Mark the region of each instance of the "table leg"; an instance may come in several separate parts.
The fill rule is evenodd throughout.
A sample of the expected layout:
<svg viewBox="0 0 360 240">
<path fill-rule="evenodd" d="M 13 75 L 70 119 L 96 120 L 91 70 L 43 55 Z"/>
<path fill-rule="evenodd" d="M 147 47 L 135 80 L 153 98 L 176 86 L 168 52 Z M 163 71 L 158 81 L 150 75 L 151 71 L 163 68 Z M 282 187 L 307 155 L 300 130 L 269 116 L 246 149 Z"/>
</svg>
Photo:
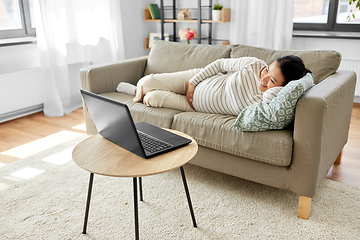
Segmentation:
<svg viewBox="0 0 360 240">
<path fill-rule="evenodd" d="M 83 230 L 83 232 L 81 233 L 86 234 L 87 225 L 88 219 L 89 210 L 90 206 L 90 202 L 92 189 L 94 173 L 90 173 L 90 178 L 88 190 L 88 194 L 86 207 L 84 223 Z"/>
<path fill-rule="evenodd" d="M 137 177 L 133 178 L 134 197 L 134 211 L 135 227 L 135 239 L 138 240 L 139 238 L 139 230 L 138 213 L 138 208 L 137 191 Z"/>
<path fill-rule="evenodd" d="M 194 213 L 192 205 L 190 196 L 186 180 L 185 174 L 183 168 L 184 167 L 180 167 L 180 169 L 182 177 L 185 190 L 187 198 L 190 211 L 193 223 L 193 225 L 196 229 L 197 227 L 197 226 Z"/>
<path fill-rule="evenodd" d="M 143 197 L 142 186 L 142 179 L 143 178 L 139 177 L 139 183 L 140 197 L 140 201 L 143 201 Z"/>
</svg>

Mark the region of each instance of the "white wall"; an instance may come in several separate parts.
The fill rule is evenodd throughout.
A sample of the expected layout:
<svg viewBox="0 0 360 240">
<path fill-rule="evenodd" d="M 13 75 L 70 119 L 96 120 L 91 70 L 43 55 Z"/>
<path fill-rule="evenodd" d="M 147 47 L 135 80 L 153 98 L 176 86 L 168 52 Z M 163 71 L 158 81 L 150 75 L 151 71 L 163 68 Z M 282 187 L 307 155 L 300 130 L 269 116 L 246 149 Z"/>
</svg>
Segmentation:
<svg viewBox="0 0 360 240">
<path fill-rule="evenodd" d="M 124 30 L 125 55 L 126 59 L 131 58 L 148 55 L 149 51 L 145 49 L 145 38 L 148 37 L 150 32 L 156 32 L 156 24 L 149 22 L 143 21 L 143 10 L 147 8 L 147 4 L 154 3 L 154 0 L 146 0 L 136 1 L 120 0 L 121 13 L 123 32 Z"/>
<path fill-rule="evenodd" d="M 24 70 L 38 67 L 40 63 L 39 58 L 38 52 L 36 44 L 26 44 L 22 45 L 17 45 L 4 47 L 0 47 L 0 74 L 11 73 Z"/>
<path fill-rule="evenodd" d="M 300 38 L 297 37 L 292 39 L 292 49 L 299 50 L 323 49 L 328 50 L 334 50 L 340 52 L 342 55 L 342 61 L 339 69 L 350 70 L 354 70 L 357 74 L 357 84 L 355 92 L 355 102 L 360 102 L 360 47 L 359 49 L 360 43 L 360 39 L 336 39 L 328 38 L 330 39 L 322 38 Z"/>
<path fill-rule="evenodd" d="M 360 39 L 339 39 L 327 38 L 329 39 L 323 38 L 307 38 L 297 37 L 292 39 L 292 49 L 297 49 L 295 50 L 302 49 L 304 50 L 309 49 L 321 49 L 334 50 L 340 52 L 342 55 L 342 59 L 350 61 L 356 61 L 360 62 L 360 49 L 359 47 L 360 43 Z"/>
</svg>

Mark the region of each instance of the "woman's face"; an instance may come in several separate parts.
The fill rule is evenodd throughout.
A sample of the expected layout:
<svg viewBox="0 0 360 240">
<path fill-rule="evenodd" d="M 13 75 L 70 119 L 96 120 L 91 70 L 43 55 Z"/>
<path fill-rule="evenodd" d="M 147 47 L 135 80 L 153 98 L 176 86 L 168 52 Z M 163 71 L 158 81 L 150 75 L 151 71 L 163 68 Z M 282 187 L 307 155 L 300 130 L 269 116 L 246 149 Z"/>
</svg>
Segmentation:
<svg viewBox="0 0 360 240">
<path fill-rule="evenodd" d="M 261 70 L 259 78 L 260 78 L 260 81 L 258 85 L 258 89 L 263 92 L 264 92 L 269 89 L 274 87 L 283 86 L 285 81 L 284 77 L 278 64 L 277 61 L 276 61 L 269 65 L 270 66 L 265 67 Z"/>
</svg>

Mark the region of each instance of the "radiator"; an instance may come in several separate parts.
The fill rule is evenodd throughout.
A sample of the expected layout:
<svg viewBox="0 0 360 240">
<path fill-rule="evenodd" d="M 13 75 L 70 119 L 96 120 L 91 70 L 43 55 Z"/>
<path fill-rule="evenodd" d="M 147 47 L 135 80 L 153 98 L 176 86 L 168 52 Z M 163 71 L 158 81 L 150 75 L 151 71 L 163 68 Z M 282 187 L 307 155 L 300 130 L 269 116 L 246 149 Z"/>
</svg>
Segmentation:
<svg viewBox="0 0 360 240">
<path fill-rule="evenodd" d="M 38 112 L 43 110 L 43 94 L 46 89 L 44 89 L 40 76 L 41 76 L 41 71 L 39 67 L 12 73 L 0 74 L 0 123 L 8 120 Z M 69 65 L 68 71 L 69 77 L 73 80 L 70 85 L 72 92 L 76 92 L 77 96 L 72 99 L 81 107 L 81 101 L 80 94 L 78 90 L 80 88 L 79 71 L 83 66 L 89 65 L 89 63 L 74 63 Z"/>
<path fill-rule="evenodd" d="M 355 92 L 355 99 L 360 99 L 360 61 L 346 60 L 342 60 L 340 65 L 339 68 L 339 69 L 344 70 L 351 70 L 355 72 L 357 76 L 357 80 Z"/>
<path fill-rule="evenodd" d="M 0 75 L 0 121 L 9 120 L 8 118 L 14 118 L 11 116 L 22 115 L 23 110 L 30 111 L 34 111 L 34 106 L 36 109 L 43 104 L 43 86 L 41 82 L 39 69 L 34 68 L 29 70 L 11 73 L 4 74 Z"/>
</svg>

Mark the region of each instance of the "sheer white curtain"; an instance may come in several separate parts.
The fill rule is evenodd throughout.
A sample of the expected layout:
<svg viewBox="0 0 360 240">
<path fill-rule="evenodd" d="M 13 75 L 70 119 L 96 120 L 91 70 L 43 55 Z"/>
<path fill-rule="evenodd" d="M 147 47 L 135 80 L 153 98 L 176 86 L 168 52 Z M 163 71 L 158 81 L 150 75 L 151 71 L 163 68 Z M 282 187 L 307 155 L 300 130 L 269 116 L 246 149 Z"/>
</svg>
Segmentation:
<svg viewBox="0 0 360 240">
<path fill-rule="evenodd" d="M 41 67 L 41 74 L 44 85 L 44 113 L 48 116 L 61 116 L 70 112 L 81 106 L 81 99 L 79 91 L 80 83 L 78 70 L 83 66 L 87 65 L 120 60 L 124 58 L 124 49 L 120 11 L 120 1 L 114 0 L 35 0 L 35 11 L 37 42 L 39 51 Z"/>
<path fill-rule="evenodd" d="M 233 44 L 244 44 L 258 47 L 262 47 L 280 50 L 281 49 L 288 49 L 291 47 L 291 43 L 293 26 L 293 12 L 294 0 L 232 0 L 231 5 L 230 42 Z"/>
</svg>

